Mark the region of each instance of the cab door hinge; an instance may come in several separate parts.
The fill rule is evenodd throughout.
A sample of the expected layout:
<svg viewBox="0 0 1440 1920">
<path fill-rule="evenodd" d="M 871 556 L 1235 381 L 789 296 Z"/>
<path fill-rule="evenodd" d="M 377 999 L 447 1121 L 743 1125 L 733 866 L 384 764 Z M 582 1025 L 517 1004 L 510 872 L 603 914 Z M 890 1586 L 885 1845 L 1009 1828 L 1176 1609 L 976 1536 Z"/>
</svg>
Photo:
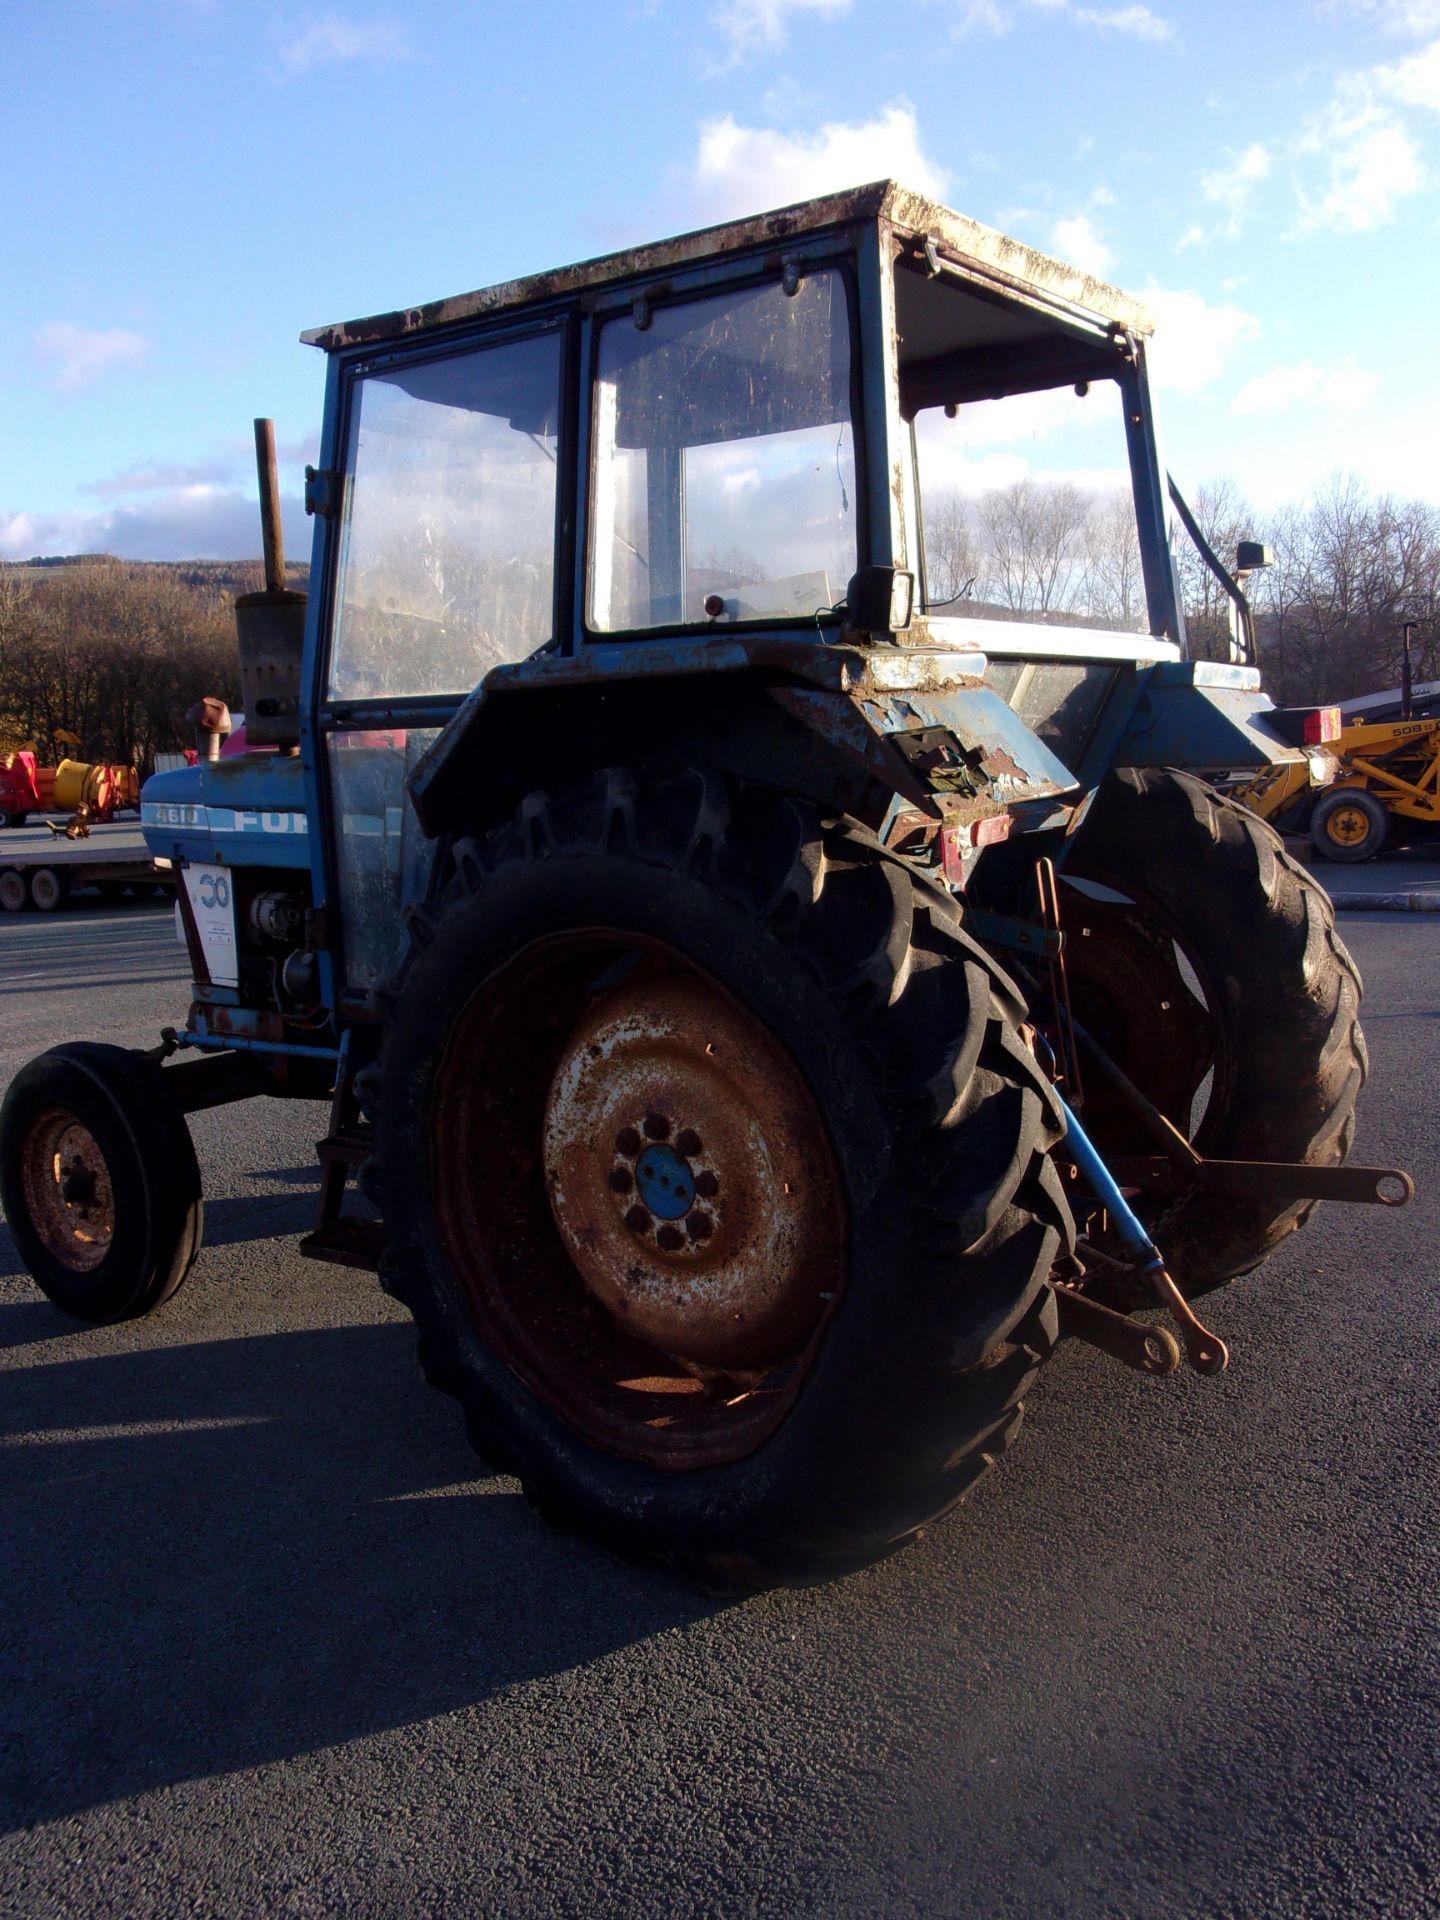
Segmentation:
<svg viewBox="0 0 1440 1920">
<path fill-rule="evenodd" d="M 335 512 L 339 497 L 339 476 L 332 470 L 319 469 L 307 465 L 305 469 L 305 482 L 304 503 L 307 514 L 329 517 Z"/>
</svg>

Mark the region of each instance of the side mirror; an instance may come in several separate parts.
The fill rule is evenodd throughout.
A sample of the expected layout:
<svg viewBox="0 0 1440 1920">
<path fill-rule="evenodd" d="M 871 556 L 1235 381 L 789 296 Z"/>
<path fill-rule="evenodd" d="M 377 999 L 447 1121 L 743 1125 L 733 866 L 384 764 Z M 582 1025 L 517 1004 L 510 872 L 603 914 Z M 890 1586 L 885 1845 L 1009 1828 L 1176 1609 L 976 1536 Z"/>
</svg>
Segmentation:
<svg viewBox="0 0 1440 1920">
<path fill-rule="evenodd" d="M 907 630 L 911 622 L 914 594 L 914 575 L 908 570 L 882 566 L 868 566 L 858 570 L 850 579 L 845 596 L 846 626 L 857 631 L 870 633 Z"/>
</svg>

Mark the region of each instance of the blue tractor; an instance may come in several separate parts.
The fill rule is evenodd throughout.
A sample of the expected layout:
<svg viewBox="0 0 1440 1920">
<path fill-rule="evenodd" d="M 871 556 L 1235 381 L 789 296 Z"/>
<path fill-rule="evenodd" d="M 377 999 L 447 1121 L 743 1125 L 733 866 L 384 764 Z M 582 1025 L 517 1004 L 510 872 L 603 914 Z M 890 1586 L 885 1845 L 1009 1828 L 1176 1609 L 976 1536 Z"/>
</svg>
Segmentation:
<svg viewBox="0 0 1440 1920">
<path fill-rule="evenodd" d="M 1230 774 L 1300 753 L 1270 716 L 1235 580 L 1204 550 L 1238 607 L 1231 661 L 1189 659 L 1172 542 L 1190 521 L 1157 455 L 1144 309 L 1121 293 L 888 182 L 573 267 L 305 335 L 329 362 L 309 596 L 285 591 L 273 487 L 264 487 L 270 586 L 238 604 L 247 749 L 152 778 L 142 796 L 147 842 L 173 869 L 195 982 L 189 1017 L 149 1055 L 88 1043 L 57 1047 L 16 1076 L 0 1130 L 4 1209 L 36 1281 L 66 1312 L 101 1321 L 150 1311 L 181 1284 L 201 1238 L 201 1184 L 184 1114 L 255 1094 L 328 1102 L 308 1256 L 371 1269 L 414 1316 L 425 1375 L 460 1402 L 474 1447 L 553 1518 L 625 1554 L 732 1588 L 827 1578 L 891 1552 L 964 1495 L 1017 1434 L 1024 1394 L 1065 1333 L 1155 1373 L 1179 1362 L 1172 1332 L 1129 1314 L 1160 1299 L 1197 1366 L 1225 1362 L 1189 1301 L 1258 1266 L 1322 1197 L 1403 1201 L 1405 1177 L 1343 1165 L 1365 1067 L 1358 979 L 1324 895 L 1267 828 L 1184 768 Z M 1114 442 L 1128 587 L 1107 591 L 1097 556 L 1044 530 L 1054 489 L 1000 491 L 1035 520 L 1028 546 L 994 515 L 978 547 L 942 541 L 932 473 L 988 473 L 994 420 L 1048 421 L 1070 410 Z M 213 702 L 198 711 L 212 748 L 228 718 Z"/>
</svg>

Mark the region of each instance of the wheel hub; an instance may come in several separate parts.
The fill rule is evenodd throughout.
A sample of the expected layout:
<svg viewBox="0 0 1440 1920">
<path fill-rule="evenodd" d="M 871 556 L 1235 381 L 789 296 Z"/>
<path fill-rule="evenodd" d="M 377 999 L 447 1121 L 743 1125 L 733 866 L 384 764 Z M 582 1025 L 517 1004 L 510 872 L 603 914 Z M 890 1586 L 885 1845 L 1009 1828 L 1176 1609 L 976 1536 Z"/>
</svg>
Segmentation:
<svg viewBox="0 0 1440 1920">
<path fill-rule="evenodd" d="M 643 1149 L 635 1165 L 634 1184 L 638 1199 L 651 1214 L 662 1220 L 675 1220 L 688 1213 L 695 1199 L 695 1179 L 688 1160 L 668 1145 L 654 1144 Z"/>
<path fill-rule="evenodd" d="M 32 1125 L 22 1147 L 21 1176 L 29 1218 L 47 1251 L 75 1273 L 88 1273 L 98 1266 L 109 1251 L 115 1225 L 115 1206 L 107 1163 L 91 1132 L 70 1113 L 54 1110 L 40 1115 Z"/>
<path fill-rule="evenodd" d="M 829 1144 L 812 1098 L 788 1056 L 720 991 L 696 975 L 659 971 L 633 978 L 598 998 L 578 1023 L 555 1071 L 545 1111 L 543 1152 L 551 1214 L 583 1283 L 629 1333 L 698 1368 L 749 1370 L 771 1366 L 799 1351 L 839 1286 L 841 1216 Z"/>
<path fill-rule="evenodd" d="M 1330 836 L 1336 843 L 1348 846 L 1357 844 L 1364 839 L 1369 830 L 1369 820 L 1361 809 L 1353 805 L 1343 805 L 1336 808 L 1330 815 L 1326 824 Z"/>
</svg>

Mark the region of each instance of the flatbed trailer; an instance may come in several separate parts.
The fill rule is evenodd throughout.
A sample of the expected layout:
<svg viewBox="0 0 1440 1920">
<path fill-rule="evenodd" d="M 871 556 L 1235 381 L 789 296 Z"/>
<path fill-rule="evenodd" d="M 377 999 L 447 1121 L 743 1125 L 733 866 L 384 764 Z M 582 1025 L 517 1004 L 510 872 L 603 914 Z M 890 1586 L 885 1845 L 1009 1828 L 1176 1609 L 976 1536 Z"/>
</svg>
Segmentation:
<svg viewBox="0 0 1440 1920">
<path fill-rule="evenodd" d="M 51 832 L 45 822 L 7 831 L 0 838 L 0 910 L 9 912 L 62 910 L 73 893 L 89 887 L 116 898 L 127 889 L 134 895 L 174 886 L 169 867 L 160 867 L 147 847 L 138 821 L 95 825 L 86 838 L 72 840 Z"/>
</svg>

